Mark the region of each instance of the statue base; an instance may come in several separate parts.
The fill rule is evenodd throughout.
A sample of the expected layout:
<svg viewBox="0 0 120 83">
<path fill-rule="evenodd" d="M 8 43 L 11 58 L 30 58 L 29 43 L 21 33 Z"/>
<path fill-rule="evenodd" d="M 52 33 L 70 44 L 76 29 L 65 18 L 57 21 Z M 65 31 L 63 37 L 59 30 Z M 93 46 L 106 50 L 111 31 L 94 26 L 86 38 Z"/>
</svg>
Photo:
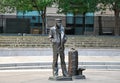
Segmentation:
<svg viewBox="0 0 120 83">
<path fill-rule="evenodd" d="M 72 81 L 72 77 L 66 77 L 62 76 L 59 76 L 55 77 L 49 77 L 49 80 L 56 81 Z"/>
<path fill-rule="evenodd" d="M 72 76 L 72 79 L 86 79 L 85 75 L 74 75 L 76 76 Z"/>
</svg>

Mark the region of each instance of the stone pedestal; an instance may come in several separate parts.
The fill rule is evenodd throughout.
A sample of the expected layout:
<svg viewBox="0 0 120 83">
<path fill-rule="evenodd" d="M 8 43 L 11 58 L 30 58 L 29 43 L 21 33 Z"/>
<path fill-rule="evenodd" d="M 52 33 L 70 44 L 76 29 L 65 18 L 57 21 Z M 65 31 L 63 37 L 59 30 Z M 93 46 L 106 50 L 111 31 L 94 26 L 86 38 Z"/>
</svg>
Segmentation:
<svg viewBox="0 0 120 83">
<path fill-rule="evenodd" d="M 49 77 L 49 80 L 56 81 L 72 81 L 72 77 L 66 77 L 62 76 L 59 76 L 55 77 Z"/>
<path fill-rule="evenodd" d="M 72 79 L 86 79 L 85 75 L 74 75 L 76 76 L 72 76 Z"/>
</svg>

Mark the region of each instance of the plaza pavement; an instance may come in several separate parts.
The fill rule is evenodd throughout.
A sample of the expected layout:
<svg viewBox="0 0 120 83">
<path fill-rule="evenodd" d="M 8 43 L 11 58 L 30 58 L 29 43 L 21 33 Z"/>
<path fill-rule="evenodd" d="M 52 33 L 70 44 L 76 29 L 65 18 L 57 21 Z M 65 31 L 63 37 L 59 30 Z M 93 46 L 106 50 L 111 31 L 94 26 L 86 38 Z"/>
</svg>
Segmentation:
<svg viewBox="0 0 120 83">
<path fill-rule="evenodd" d="M 69 83 L 120 83 L 120 71 L 113 71 L 97 70 L 85 70 L 84 72 L 85 77 L 86 75 L 86 79 L 79 79 L 71 81 L 54 81 L 48 80 L 49 76 L 52 76 L 52 70 L 6 70 L 8 71 L 3 70 L 5 71 L 0 71 L 0 83 L 62 83 L 60 82 Z M 61 73 L 60 71 L 59 73 Z"/>
<path fill-rule="evenodd" d="M 0 48 L 0 65 L 3 64 L 26 63 L 35 63 L 48 62 L 48 63 L 52 62 L 52 54 L 51 49 L 43 49 L 39 48 L 31 49 L 33 48 L 25 49 L 27 48 L 21 49 L 22 48 L 17 49 L 13 48 Z M 12 70 L 0 70 L 0 83 L 53 83 L 62 82 L 60 81 L 54 81 L 48 80 L 49 76 L 52 76 L 52 70 L 50 69 L 25 69 L 27 70 L 23 69 L 21 70 L 22 69 L 17 70 L 16 69 Z M 78 49 L 79 55 L 79 61 L 82 62 L 120 62 L 120 49 Z M 86 77 L 87 78 L 82 80 L 64 81 L 66 83 L 120 83 L 120 72 L 119 68 L 118 70 L 111 69 L 111 70 L 102 69 L 104 70 L 92 69 L 86 69 L 83 73 Z M 65 59 L 67 63 L 68 61 L 68 56 L 67 54 L 68 50 L 66 50 L 66 57 Z M 27 55 L 19 55 L 20 52 L 22 52 Z M 46 55 L 41 55 L 41 54 L 45 54 Z M 59 71 L 60 75 L 61 75 L 61 70 L 60 73 Z M 30 53 L 34 52 L 33 53 L 33 54 Z M 118 65 L 119 67 L 119 64 Z"/>
<path fill-rule="evenodd" d="M 50 48 L 0 48 L 0 70 L 9 69 L 16 69 L 16 68 L 18 69 L 23 68 L 21 69 L 28 68 L 28 66 L 30 70 L 30 68 L 37 69 L 35 68 L 40 69 L 40 68 L 47 69 L 45 68 L 51 69 L 52 59 L 53 59 L 52 54 L 52 49 Z M 83 64 L 83 67 L 87 65 L 88 66 L 84 68 L 97 69 L 119 69 L 120 71 L 120 49 L 88 49 L 78 48 L 80 49 L 76 49 L 78 50 L 79 58 L 78 57 L 79 62 Z M 71 49 L 66 49 L 65 52 L 65 61 L 68 62 L 68 51 Z M 59 61 L 60 63 L 60 58 Z"/>
<path fill-rule="evenodd" d="M 51 63 L 53 58 L 52 56 L 9 56 L 7 57 L 0 57 L 0 64 L 15 63 L 41 63 L 44 62 L 42 63 L 46 62 Z M 120 62 L 120 56 L 79 56 L 78 60 L 80 61 L 78 62 Z M 66 56 L 65 59 L 66 62 L 68 62 L 68 56 Z M 60 63 L 60 58 L 59 61 Z"/>
<path fill-rule="evenodd" d="M 0 64 L 9 63 L 24 63 L 39 62 L 52 62 L 53 57 L 51 56 L 53 55 L 52 52 L 52 48 L 0 48 Z M 78 50 L 77 48 L 79 57 L 78 60 L 81 62 L 119 62 L 120 60 L 120 49 L 87 49 L 79 48 Z M 71 49 L 66 49 L 65 52 L 65 61 L 68 62 L 68 51 Z"/>
</svg>

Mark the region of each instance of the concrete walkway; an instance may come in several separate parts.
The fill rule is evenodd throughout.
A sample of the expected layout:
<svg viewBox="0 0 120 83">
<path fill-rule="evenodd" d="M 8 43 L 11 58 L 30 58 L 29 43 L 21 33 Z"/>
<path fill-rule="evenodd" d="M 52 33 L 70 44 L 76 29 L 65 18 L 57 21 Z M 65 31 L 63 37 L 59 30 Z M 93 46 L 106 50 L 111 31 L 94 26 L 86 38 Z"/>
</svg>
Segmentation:
<svg viewBox="0 0 120 83">
<path fill-rule="evenodd" d="M 33 48 L 25 49 L 20 49 L 22 48 L 16 49 L 14 47 L 14 51 L 12 48 L 0 48 L 0 65 L 3 64 L 7 64 L 24 63 L 42 63 L 46 62 L 48 63 L 52 63 L 52 55 L 50 50 L 49 48 L 47 52 L 46 49 L 40 49 L 42 48 L 36 49 L 38 48 L 32 49 Z M 0 70 L 0 83 L 56 83 L 56 81 L 52 81 L 48 80 L 49 76 L 52 76 L 52 70 L 50 69 L 31 69 L 27 70 L 23 69 L 18 70 L 14 69 L 15 70 Z M 120 49 L 78 49 L 79 53 L 79 62 L 110 62 L 115 63 L 113 62 L 118 62 L 118 64 L 116 64 L 117 68 L 120 64 L 119 65 L 120 59 Z M 86 69 L 83 73 L 86 77 L 87 78 L 83 80 L 79 80 L 67 81 L 67 83 L 120 83 L 120 72 L 119 68 L 118 70 L 99 70 L 93 69 L 95 70 Z M 43 50 L 45 51 L 40 51 L 46 55 L 38 55 L 34 56 L 34 54 L 38 54 L 36 53 L 40 54 L 39 50 Z M 65 59 L 67 63 L 68 61 L 68 57 L 67 52 L 69 51 L 66 51 L 66 57 Z M 19 55 L 20 51 L 21 50 L 24 54 L 29 54 L 27 55 Z M 33 50 L 32 52 L 33 54 L 31 54 L 31 50 Z M 59 71 L 60 75 L 61 75 L 61 70 L 60 73 Z M 3 52 L 4 56 L 2 54 Z M 8 54 L 10 55 L 5 55 Z M 51 67 L 51 64 L 50 65 Z"/>
<path fill-rule="evenodd" d="M 52 49 L 50 48 L 0 48 L 0 70 L 9 69 L 7 70 L 12 69 L 22 69 L 20 68 L 27 69 L 25 68 L 32 69 L 30 68 L 38 69 L 42 68 L 44 69 L 48 68 L 46 69 L 51 69 L 52 61 L 53 60 L 52 53 Z M 81 48 L 77 49 L 79 54 L 79 58 L 78 59 L 80 64 L 78 65 L 89 69 L 119 69 L 120 71 L 120 49 L 79 49 Z M 69 49 L 66 49 L 65 52 L 66 56 L 65 54 L 65 60 L 67 64 L 68 62 L 68 53 Z M 60 58 L 59 61 L 57 62 L 60 62 Z"/>
<path fill-rule="evenodd" d="M 0 57 L 2 56 L 6 57 L 4 56 L 52 56 L 53 55 L 52 48 L 0 48 Z M 92 49 L 88 48 L 90 49 L 80 48 L 76 48 L 76 50 L 78 50 L 79 55 L 82 56 L 120 56 L 120 49 L 94 49 L 90 48 Z M 68 55 L 68 51 L 71 49 L 67 48 L 65 50 L 65 55 Z"/>
<path fill-rule="evenodd" d="M 52 62 L 52 58 L 53 60 L 52 56 L 10 56 L 6 57 L 0 57 L 0 64 L 15 63 L 37 63 L 48 62 Z M 79 56 L 79 62 L 120 62 L 120 56 Z M 66 56 L 65 59 L 66 62 L 68 62 L 68 56 Z M 60 63 L 60 58 L 59 61 Z"/>
<path fill-rule="evenodd" d="M 0 64 L 9 63 L 29 63 L 34 62 L 32 63 L 37 62 L 52 62 L 53 56 L 52 58 L 53 53 L 52 52 L 52 48 L 0 48 Z M 120 49 L 86 49 L 81 48 L 77 49 L 78 51 L 79 57 L 79 61 L 82 62 L 119 62 L 120 60 Z M 68 51 L 71 49 L 66 48 L 65 53 L 65 61 L 68 62 Z"/>
<path fill-rule="evenodd" d="M 50 70 L 40 71 L 42 70 L 30 70 L 28 71 L 24 70 L 20 71 L 22 70 L 16 71 L 16 70 L 14 71 L 0 71 L 0 83 L 59 83 L 60 81 L 54 81 L 48 80 L 49 76 L 52 76 L 52 71 Z M 85 69 L 84 74 L 86 77 L 86 79 L 82 80 L 65 81 L 63 81 L 61 82 L 70 83 L 120 83 L 120 71 L 102 71 L 90 70 L 86 70 Z"/>
</svg>

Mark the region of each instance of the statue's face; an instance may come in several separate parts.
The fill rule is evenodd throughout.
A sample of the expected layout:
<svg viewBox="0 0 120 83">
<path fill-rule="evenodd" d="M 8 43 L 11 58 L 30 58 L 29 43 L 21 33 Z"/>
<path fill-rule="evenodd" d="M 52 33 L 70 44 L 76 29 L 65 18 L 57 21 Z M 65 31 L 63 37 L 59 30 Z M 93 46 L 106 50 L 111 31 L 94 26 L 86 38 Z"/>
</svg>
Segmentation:
<svg viewBox="0 0 120 83">
<path fill-rule="evenodd" d="M 59 29 L 60 28 L 62 24 L 61 21 L 56 21 L 56 25 Z"/>
</svg>

